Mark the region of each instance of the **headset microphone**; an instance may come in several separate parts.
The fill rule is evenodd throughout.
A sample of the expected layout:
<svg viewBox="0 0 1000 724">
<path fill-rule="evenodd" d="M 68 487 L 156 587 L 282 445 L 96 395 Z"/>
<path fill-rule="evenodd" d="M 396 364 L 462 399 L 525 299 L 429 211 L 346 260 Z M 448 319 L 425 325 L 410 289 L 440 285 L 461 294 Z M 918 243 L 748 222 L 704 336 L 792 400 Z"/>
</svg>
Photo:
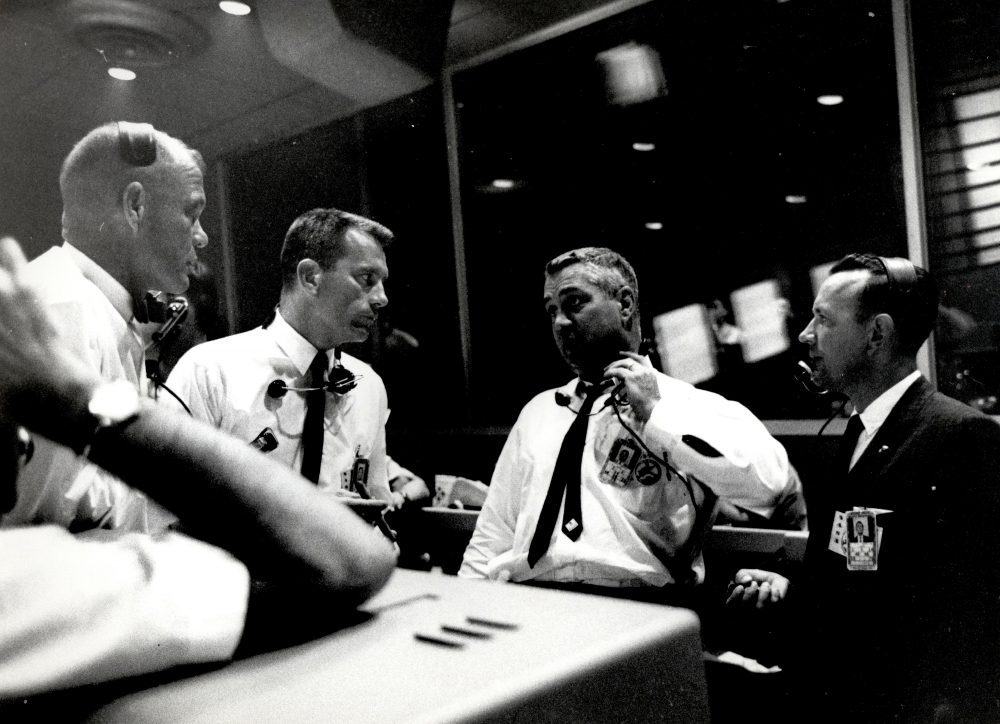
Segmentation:
<svg viewBox="0 0 1000 724">
<path fill-rule="evenodd" d="M 324 390 L 340 394 L 345 394 L 354 388 L 363 377 L 363 375 L 355 375 L 349 370 L 341 366 L 335 366 L 328 374 L 328 379 L 325 385 L 321 387 L 288 387 L 282 379 L 276 379 L 269 383 L 266 393 L 269 398 L 278 399 L 284 397 L 287 392 L 291 391 L 301 393 L 320 390 Z M 339 361 L 340 353 L 338 349 L 335 353 L 335 358 Z"/>
<path fill-rule="evenodd" d="M 813 394 L 822 395 L 828 394 L 829 390 L 819 387 L 813 380 L 813 370 L 806 362 L 799 360 L 793 371 L 794 376 L 803 386 L 809 392 Z"/>
</svg>

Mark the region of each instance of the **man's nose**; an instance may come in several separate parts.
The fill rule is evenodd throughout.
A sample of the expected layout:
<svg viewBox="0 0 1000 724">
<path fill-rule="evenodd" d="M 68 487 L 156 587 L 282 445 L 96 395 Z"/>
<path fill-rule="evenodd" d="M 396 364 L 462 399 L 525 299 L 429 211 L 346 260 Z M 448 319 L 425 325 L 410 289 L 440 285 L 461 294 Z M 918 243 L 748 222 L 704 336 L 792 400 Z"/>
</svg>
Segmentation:
<svg viewBox="0 0 1000 724">
<path fill-rule="evenodd" d="M 200 220 L 195 227 L 193 245 L 195 249 L 201 249 L 208 245 L 208 237 L 201 225 Z"/>
<path fill-rule="evenodd" d="M 814 320 L 811 320 L 798 336 L 799 342 L 809 344 L 815 339 L 814 328 Z"/>
<path fill-rule="evenodd" d="M 380 309 L 388 304 L 388 299 L 382 282 L 379 282 L 377 286 L 373 290 L 371 295 L 370 304 L 374 309 Z"/>
</svg>

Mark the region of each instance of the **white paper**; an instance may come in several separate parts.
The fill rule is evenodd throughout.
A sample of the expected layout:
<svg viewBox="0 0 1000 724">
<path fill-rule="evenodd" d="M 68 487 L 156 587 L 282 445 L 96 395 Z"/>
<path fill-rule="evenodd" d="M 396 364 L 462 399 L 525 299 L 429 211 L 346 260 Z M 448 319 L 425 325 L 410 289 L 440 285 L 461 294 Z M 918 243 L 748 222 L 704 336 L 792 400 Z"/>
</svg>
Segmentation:
<svg viewBox="0 0 1000 724">
<path fill-rule="evenodd" d="M 712 378 L 718 373 L 715 341 L 705 306 L 698 304 L 692 304 L 657 316 L 652 320 L 657 346 L 664 372 L 670 376 L 692 384 L 696 384 Z"/>
</svg>

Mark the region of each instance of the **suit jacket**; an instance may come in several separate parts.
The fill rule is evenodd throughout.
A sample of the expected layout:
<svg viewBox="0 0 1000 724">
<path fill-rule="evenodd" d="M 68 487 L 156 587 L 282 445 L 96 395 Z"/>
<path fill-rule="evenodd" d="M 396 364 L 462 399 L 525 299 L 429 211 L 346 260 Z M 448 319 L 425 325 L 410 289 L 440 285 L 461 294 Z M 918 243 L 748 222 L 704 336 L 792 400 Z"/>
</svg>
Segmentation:
<svg viewBox="0 0 1000 724">
<path fill-rule="evenodd" d="M 1000 425 L 969 407 L 939 393 L 922 377 L 905 392 L 852 470 L 834 471 L 826 486 L 809 492 L 811 534 L 806 556 L 806 576 L 798 595 L 806 617 L 799 629 L 809 632 L 800 649 L 814 696 L 829 714 L 831 704 L 855 721 L 925 721 L 946 710 L 988 711 L 988 721 L 1000 721 L 997 652 L 1000 647 L 1000 582 L 997 565 L 1000 514 Z M 835 511 L 849 511 L 856 506 L 892 510 L 876 518 L 883 530 L 877 571 L 847 571 L 845 557 L 828 550 Z"/>
</svg>

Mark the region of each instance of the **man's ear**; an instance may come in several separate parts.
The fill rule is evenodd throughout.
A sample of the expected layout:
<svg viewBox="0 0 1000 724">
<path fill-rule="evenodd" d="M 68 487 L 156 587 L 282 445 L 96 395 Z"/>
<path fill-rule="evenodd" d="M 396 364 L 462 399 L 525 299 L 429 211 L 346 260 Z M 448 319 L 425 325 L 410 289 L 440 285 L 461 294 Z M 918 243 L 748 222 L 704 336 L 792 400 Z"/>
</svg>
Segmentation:
<svg viewBox="0 0 1000 724">
<path fill-rule="evenodd" d="M 637 304 L 635 292 L 630 286 L 626 285 L 619 289 L 618 294 L 618 300 L 620 304 L 623 324 L 626 328 L 630 328 L 637 308 Z"/>
<path fill-rule="evenodd" d="M 877 315 L 872 319 L 869 334 L 869 346 L 873 351 L 887 349 L 889 344 L 895 339 L 895 322 L 889 314 L 883 313 Z"/>
<path fill-rule="evenodd" d="M 323 271 L 318 263 L 314 260 L 307 258 L 299 261 L 296 271 L 299 285 L 311 293 L 316 294 L 322 277 Z"/>
<path fill-rule="evenodd" d="M 122 197 L 122 209 L 125 220 L 135 233 L 138 229 L 140 224 L 145 217 L 145 190 L 141 183 L 137 181 L 133 181 L 124 189 Z"/>
</svg>

